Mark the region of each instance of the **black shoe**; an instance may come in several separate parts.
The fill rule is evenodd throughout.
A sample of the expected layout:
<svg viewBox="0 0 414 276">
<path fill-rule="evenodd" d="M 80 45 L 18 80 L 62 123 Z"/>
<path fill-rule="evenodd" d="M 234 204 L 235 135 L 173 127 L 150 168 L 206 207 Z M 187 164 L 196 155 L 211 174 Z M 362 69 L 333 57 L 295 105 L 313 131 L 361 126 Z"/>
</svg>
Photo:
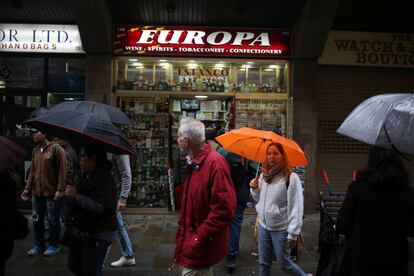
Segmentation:
<svg viewBox="0 0 414 276">
<path fill-rule="evenodd" d="M 237 265 L 235 261 L 227 261 L 226 267 L 227 269 L 227 273 L 230 273 L 228 274 L 234 273 L 237 269 Z"/>
</svg>

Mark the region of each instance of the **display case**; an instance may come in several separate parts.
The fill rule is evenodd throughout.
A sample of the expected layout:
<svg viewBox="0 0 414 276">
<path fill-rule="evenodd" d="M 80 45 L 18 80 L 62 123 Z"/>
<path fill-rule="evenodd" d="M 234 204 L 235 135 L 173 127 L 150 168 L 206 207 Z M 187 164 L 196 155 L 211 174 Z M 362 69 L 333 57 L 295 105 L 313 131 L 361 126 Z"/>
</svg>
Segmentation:
<svg viewBox="0 0 414 276">
<path fill-rule="evenodd" d="M 132 186 L 129 199 L 128 206 L 145 207 L 167 207 L 169 197 L 168 178 L 169 142 L 170 138 L 169 133 L 169 102 L 167 98 L 127 98 L 121 97 L 119 105 L 123 111 L 132 120 L 132 126 L 126 127 L 124 129 L 130 141 L 139 154 L 136 158 L 131 158 L 132 178 Z"/>
<path fill-rule="evenodd" d="M 190 92 L 198 92 L 263 93 L 287 93 L 288 89 L 289 79 L 288 69 L 289 63 L 286 61 L 265 61 L 261 60 L 253 61 L 200 59 L 196 60 L 177 60 L 173 58 L 166 59 L 144 58 L 125 58 L 117 58 L 115 65 L 115 75 L 114 90 L 155 91 Z"/>
</svg>

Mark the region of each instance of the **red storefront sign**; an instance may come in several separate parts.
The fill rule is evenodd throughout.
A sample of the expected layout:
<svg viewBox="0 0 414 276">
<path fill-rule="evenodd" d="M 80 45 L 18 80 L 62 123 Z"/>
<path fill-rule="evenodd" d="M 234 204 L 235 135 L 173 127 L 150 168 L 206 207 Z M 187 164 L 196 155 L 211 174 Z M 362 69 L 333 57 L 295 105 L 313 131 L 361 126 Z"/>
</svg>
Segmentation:
<svg viewBox="0 0 414 276">
<path fill-rule="evenodd" d="M 118 26 L 115 31 L 114 54 L 141 55 L 156 55 L 187 56 L 217 56 L 240 57 L 289 57 L 291 54 L 291 34 L 289 30 L 265 29 L 218 28 L 202 27 L 190 27 L 150 26 Z"/>
</svg>

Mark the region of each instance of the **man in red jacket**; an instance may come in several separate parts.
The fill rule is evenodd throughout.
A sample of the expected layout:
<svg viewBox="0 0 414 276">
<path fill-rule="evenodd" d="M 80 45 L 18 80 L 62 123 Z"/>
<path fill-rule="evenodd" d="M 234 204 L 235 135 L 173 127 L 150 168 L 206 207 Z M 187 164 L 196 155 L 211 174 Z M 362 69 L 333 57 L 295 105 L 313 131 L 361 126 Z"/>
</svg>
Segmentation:
<svg viewBox="0 0 414 276">
<path fill-rule="evenodd" d="M 182 192 L 182 203 L 179 221 L 179 227 L 176 237 L 176 247 L 174 259 L 174 263 L 182 266 L 183 270 L 182 275 L 213 275 L 213 266 L 226 256 L 229 236 L 229 227 L 235 213 L 236 203 L 236 197 L 228 165 L 222 156 L 211 149 L 210 144 L 205 144 L 205 128 L 203 123 L 193 118 L 185 117 L 180 122 L 178 133 L 178 143 L 181 149 L 187 153 L 187 171 Z"/>
</svg>

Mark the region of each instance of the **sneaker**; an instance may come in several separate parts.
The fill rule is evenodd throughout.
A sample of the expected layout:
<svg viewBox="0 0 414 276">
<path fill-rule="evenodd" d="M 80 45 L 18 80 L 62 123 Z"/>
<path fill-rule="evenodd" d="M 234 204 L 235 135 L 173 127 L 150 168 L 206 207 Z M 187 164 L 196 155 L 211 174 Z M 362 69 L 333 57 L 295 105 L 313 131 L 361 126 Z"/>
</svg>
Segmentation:
<svg viewBox="0 0 414 276">
<path fill-rule="evenodd" d="M 35 256 L 39 255 L 43 253 L 44 249 L 42 246 L 36 244 L 29 250 L 28 250 L 27 254 L 30 256 Z"/>
<path fill-rule="evenodd" d="M 60 250 L 61 249 L 56 246 L 53 246 L 51 244 L 43 254 L 45 256 L 53 256 L 57 254 Z"/>
<path fill-rule="evenodd" d="M 131 266 L 135 265 L 135 259 L 134 257 L 130 258 L 125 258 L 127 257 L 122 256 L 119 260 L 115 261 L 110 264 L 112 267 L 116 267 Z"/>
<path fill-rule="evenodd" d="M 226 266 L 227 270 L 227 274 L 228 273 L 230 274 L 236 271 L 237 269 L 237 265 L 235 261 L 227 261 Z"/>
</svg>

